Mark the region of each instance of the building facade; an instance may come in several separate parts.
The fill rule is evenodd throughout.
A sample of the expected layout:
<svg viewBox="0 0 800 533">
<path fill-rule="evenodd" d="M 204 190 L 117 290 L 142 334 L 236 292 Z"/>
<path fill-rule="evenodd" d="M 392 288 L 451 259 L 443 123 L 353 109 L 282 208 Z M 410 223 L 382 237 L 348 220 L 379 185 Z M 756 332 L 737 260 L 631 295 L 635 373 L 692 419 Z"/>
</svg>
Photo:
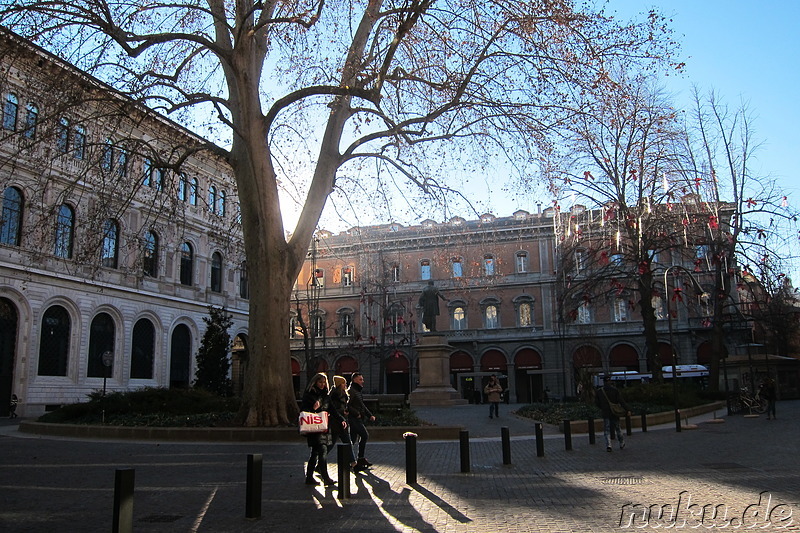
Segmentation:
<svg viewBox="0 0 800 533">
<path fill-rule="evenodd" d="M 234 377 L 239 382 L 240 358 L 245 358 L 248 314 L 246 264 L 243 255 L 235 185 L 230 168 L 223 161 L 202 150 L 203 140 L 168 120 L 149 111 L 46 52 L 5 31 L 0 34 L 0 98 L 2 102 L 2 127 L 0 133 L 0 178 L 3 200 L 0 233 L 0 415 L 6 413 L 12 393 L 19 398 L 18 414 L 33 416 L 66 403 L 86 400 L 89 392 L 147 387 L 188 387 L 194 378 L 195 358 L 210 306 L 225 307 L 233 316 L 232 334 L 235 338 Z"/>
<path fill-rule="evenodd" d="M 624 370 L 648 371 L 641 313 L 633 295 L 616 279 L 593 281 L 590 275 L 599 265 L 617 261 L 618 243 L 610 242 L 598 222 L 603 216 L 574 205 L 568 213 L 551 208 L 530 213 L 521 209 L 508 218 L 485 214 L 475 221 L 455 217 L 443 224 L 428 220 L 410 228 L 396 224 L 354 229 L 336 235 L 320 231 L 296 286 L 295 308 L 291 310 L 294 369 L 298 384 L 305 383 L 304 372 L 327 370 L 345 375 L 356 370 L 368 376 L 368 392 L 408 393 L 416 387 L 417 361 L 414 346 L 426 331 L 420 319 L 419 296 L 430 280 L 442 294 L 436 332 L 451 346 L 450 365 L 452 384 L 467 399 L 479 402 L 483 385 L 490 374 L 501 375 L 510 401 L 527 402 L 576 396 L 593 373 Z M 673 344 L 680 364 L 708 362 L 710 354 L 708 307 L 701 298 L 688 295 L 684 303 L 672 299 L 677 286 L 671 281 L 651 297 L 657 320 L 660 362 L 664 365 L 672 364 Z M 711 275 L 712 263 L 703 256 L 704 247 L 688 241 L 670 252 L 652 255 L 652 269 L 661 273 L 669 265 L 681 265 L 700 279 Z M 585 297 L 588 291 L 569 291 L 581 278 L 609 286 L 602 296 Z M 564 239 L 576 219 L 581 221 L 584 234 L 579 241 Z M 608 249 L 589 253 L 593 242 Z"/>
</svg>

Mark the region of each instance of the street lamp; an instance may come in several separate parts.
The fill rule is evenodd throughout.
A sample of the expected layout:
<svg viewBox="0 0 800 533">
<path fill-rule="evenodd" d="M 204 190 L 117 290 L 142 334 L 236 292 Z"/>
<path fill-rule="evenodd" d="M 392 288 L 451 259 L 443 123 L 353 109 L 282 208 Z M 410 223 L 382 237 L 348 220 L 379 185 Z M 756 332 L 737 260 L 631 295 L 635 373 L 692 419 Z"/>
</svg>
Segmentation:
<svg viewBox="0 0 800 533">
<path fill-rule="evenodd" d="M 672 352 L 672 375 L 676 432 L 681 432 L 681 427 L 680 414 L 678 404 L 677 375 L 677 370 L 678 356 L 674 346 L 672 321 L 668 281 L 668 274 L 671 270 L 676 269 L 680 270 L 687 274 L 692 283 L 693 288 L 698 295 L 702 294 L 705 292 L 689 270 L 679 265 L 673 265 L 666 268 L 664 272 L 664 288 L 665 294 L 670 348 Z"/>
</svg>

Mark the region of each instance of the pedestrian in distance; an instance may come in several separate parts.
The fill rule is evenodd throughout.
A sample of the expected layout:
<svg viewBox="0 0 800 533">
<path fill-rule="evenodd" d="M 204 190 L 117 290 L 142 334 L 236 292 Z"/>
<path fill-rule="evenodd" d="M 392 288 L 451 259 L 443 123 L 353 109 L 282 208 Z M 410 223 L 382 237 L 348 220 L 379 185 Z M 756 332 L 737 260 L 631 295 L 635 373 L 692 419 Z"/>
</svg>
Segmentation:
<svg viewBox="0 0 800 533">
<path fill-rule="evenodd" d="M 330 486 L 335 485 L 335 481 L 329 477 L 327 466 L 328 445 L 330 441 L 330 433 L 313 433 L 306 436 L 308 445 L 310 449 L 310 454 L 307 465 L 305 484 L 314 485 L 318 484 L 314 477 L 314 472 L 318 473 L 325 485 Z M 329 409 L 329 386 L 327 376 L 323 373 L 318 373 L 310 381 L 304 393 L 301 403 L 301 411 L 320 413 Z"/>
<path fill-rule="evenodd" d="M 602 413 L 604 422 L 604 434 L 607 452 L 612 452 L 611 439 L 611 433 L 615 431 L 619 444 L 620 451 L 625 448 L 625 440 L 620 427 L 620 416 L 625 416 L 631 412 L 621 393 L 612 383 L 609 375 L 605 375 L 603 380 L 604 384 L 595 391 L 595 401 Z"/>
<path fill-rule="evenodd" d="M 767 377 L 761 385 L 761 393 L 767 401 L 767 420 L 776 419 L 776 404 L 777 394 L 775 381 L 771 377 Z"/>
<path fill-rule="evenodd" d="M 9 408 L 9 418 L 12 419 L 17 417 L 16 410 L 19 402 L 18 398 L 15 393 L 11 395 L 11 396 Z"/>
<path fill-rule="evenodd" d="M 373 464 L 365 458 L 365 449 L 369 438 L 369 434 L 364 424 L 365 420 L 374 421 L 375 417 L 366 406 L 363 400 L 364 377 L 361 373 L 356 372 L 352 374 L 350 385 L 348 390 L 350 399 L 348 407 L 348 418 L 350 425 L 350 430 L 353 448 L 358 447 L 357 463 L 353 470 L 355 472 L 364 471 Z"/>
<path fill-rule="evenodd" d="M 487 397 L 487 401 L 489 402 L 489 419 L 493 418 L 493 415 L 499 418 L 499 404 L 502 400 L 503 387 L 501 385 L 496 375 L 491 375 L 487 384 L 484 388 L 484 393 Z"/>
<path fill-rule="evenodd" d="M 349 395 L 347 389 L 347 382 L 344 377 L 336 375 L 332 378 L 334 384 L 329 396 L 329 430 L 331 434 L 331 444 L 329 445 L 328 452 L 340 441 L 349 447 L 351 456 L 350 467 L 352 468 L 357 465 L 353 449 L 348 422 L 348 409 Z"/>
</svg>

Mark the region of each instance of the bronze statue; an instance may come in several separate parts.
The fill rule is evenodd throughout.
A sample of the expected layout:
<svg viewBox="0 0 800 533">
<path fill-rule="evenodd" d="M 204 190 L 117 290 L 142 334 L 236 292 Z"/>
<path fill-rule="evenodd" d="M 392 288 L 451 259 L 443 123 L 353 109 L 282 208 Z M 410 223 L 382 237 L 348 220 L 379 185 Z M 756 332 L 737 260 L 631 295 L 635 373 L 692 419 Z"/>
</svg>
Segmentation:
<svg viewBox="0 0 800 533">
<path fill-rule="evenodd" d="M 428 281 L 428 285 L 423 289 L 419 299 L 419 305 L 421 308 L 422 318 L 422 322 L 430 332 L 436 332 L 436 318 L 439 314 L 439 298 L 449 302 L 449 299 L 442 295 L 434 285 L 433 281 Z"/>
</svg>

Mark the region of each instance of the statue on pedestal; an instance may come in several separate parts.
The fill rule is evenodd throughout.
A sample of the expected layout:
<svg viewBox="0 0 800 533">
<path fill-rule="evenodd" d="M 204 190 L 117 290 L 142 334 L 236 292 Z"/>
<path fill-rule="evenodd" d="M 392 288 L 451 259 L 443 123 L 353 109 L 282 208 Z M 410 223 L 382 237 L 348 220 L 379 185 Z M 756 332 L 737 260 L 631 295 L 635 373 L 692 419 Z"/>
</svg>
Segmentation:
<svg viewBox="0 0 800 533">
<path fill-rule="evenodd" d="M 433 281 L 428 281 L 428 285 L 423 289 L 419 299 L 419 305 L 421 308 L 422 318 L 422 322 L 430 332 L 436 332 L 436 317 L 440 314 L 439 309 L 439 299 L 449 301 L 449 299 L 442 295 L 434 285 Z"/>
</svg>

